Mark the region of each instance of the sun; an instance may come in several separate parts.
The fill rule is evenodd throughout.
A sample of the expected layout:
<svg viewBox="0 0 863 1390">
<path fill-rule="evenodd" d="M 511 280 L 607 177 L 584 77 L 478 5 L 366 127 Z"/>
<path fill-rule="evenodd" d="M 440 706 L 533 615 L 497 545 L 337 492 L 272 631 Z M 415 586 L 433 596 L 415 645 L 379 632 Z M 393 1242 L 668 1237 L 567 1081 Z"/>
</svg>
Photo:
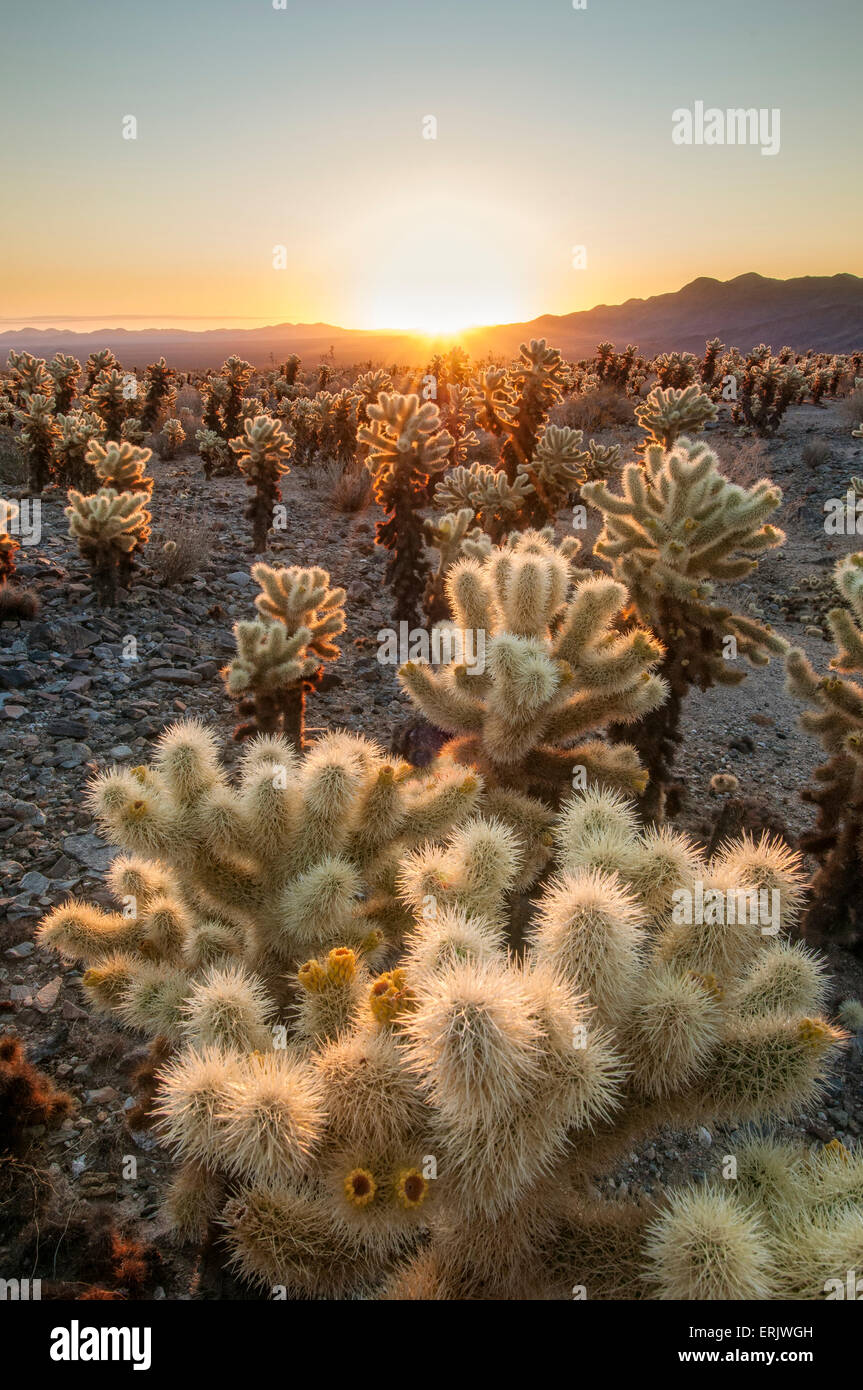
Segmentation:
<svg viewBox="0 0 863 1390">
<path fill-rule="evenodd" d="M 525 281 L 521 259 L 526 238 L 515 221 L 489 202 L 441 196 L 423 199 L 423 215 L 418 219 L 411 199 L 377 212 L 363 226 L 357 237 L 366 248 L 358 305 L 361 327 L 377 331 L 394 330 L 435 339 L 456 337 L 473 327 L 520 321 L 526 316 Z"/>
</svg>

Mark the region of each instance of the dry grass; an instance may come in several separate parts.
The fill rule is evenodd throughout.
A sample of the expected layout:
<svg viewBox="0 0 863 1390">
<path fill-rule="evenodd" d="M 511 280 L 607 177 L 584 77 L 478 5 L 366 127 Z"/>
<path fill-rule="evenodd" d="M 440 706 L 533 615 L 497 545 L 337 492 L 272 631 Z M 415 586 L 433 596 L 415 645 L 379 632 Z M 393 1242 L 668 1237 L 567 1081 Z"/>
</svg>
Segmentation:
<svg viewBox="0 0 863 1390">
<path fill-rule="evenodd" d="M 550 417 L 553 423 L 588 432 L 619 425 L 633 424 L 634 418 L 634 401 L 612 387 L 604 386 L 583 395 L 569 397 L 552 411 Z"/>
<path fill-rule="evenodd" d="M 863 420 L 863 387 L 852 390 L 845 398 L 840 400 L 838 404 L 840 420 L 846 425 L 859 426 Z"/>
<path fill-rule="evenodd" d="M 832 451 L 828 443 L 822 440 L 814 440 L 806 443 L 801 450 L 801 463 L 808 469 L 815 469 L 823 467 L 830 463 L 832 456 Z"/>
<path fill-rule="evenodd" d="M 164 525 L 148 553 L 153 568 L 164 587 L 172 587 L 200 574 L 210 555 L 211 541 L 208 532 L 197 524 L 194 518 L 187 514 L 171 520 Z"/>
</svg>

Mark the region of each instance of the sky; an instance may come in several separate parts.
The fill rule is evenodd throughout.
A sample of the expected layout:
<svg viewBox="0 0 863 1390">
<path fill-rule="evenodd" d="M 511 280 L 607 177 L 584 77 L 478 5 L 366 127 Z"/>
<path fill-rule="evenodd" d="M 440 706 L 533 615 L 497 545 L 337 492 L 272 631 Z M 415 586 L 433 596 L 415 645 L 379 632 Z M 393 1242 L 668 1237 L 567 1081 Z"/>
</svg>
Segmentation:
<svg viewBox="0 0 863 1390">
<path fill-rule="evenodd" d="M 217 326 L 326 322 L 348 327 L 454 330 L 471 323 L 511 322 L 674 290 L 698 276 L 863 274 L 863 193 L 859 149 L 863 102 L 859 70 L 862 0 L 589 0 L 578 10 L 571 0 L 279 0 L 38 0 L 11 0 L 5 9 L 0 74 L 0 184 L 5 193 L 0 264 L 0 327 Z M 704 107 L 780 110 L 780 146 L 775 156 L 750 145 L 674 144 L 672 112 Z M 122 137 L 129 115 L 138 123 L 135 140 Z"/>
</svg>

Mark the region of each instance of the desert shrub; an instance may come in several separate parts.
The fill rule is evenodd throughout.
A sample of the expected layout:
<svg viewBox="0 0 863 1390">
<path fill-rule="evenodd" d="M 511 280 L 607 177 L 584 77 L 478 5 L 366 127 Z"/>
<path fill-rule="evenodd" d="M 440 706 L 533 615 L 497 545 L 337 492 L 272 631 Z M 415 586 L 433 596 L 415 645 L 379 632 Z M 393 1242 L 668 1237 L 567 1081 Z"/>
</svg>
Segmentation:
<svg viewBox="0 0 863 1390">
<path fill-rule="evenodd" d="M 832 451 L 830 445 L 824 440 L 814 440 L 806 443 L 801 451 L 801 463 L 808 469 L 817 469 L 825 467 L 832 460 Z"/>
<path fill-rule="evenodd" d="M 553 422 L 586 432 L 632 424 L 634 420 L 634 402 L 614 386 L 603 386 L 584 394 L 568 396 L 559 404 L 554 407 L 550 417 Z"/>
<path fill-rule="evenodd" d="M 212 536 L 191 513 L 169 520 L 161 526 L 149 559 L 153 569 L 165 587 L 181 586 L 189 580 L 200 576 L 210 556 L 212 545 Z"/>
</svg>

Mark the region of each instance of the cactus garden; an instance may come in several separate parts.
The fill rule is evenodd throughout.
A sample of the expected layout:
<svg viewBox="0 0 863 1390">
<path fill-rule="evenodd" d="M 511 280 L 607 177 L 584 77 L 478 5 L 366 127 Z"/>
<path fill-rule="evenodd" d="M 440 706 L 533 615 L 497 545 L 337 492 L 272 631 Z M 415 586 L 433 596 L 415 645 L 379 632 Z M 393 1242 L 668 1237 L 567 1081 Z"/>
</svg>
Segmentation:
<svg viewBox="0 0 863 1390">
<path fill-rule="evenodd" d="M 244 1368 L 270 1348 L 227 1319 L 215 1338 L 194 1320 L 229 1302 L 243 1321 L 287 1302 L 276 1340 L 319 1304 L 457 1303 L 567 1305 L 566 1324 L 617 1371 L 686 1358 L 699 1337 L 737 1337 L 731 1360 L 806 1360 L 793 1337 L 829 1324 L 831 1302 L 863 1300 L 863 278 L 859 278 L 856 73 L 860 19 L 848 5 L 751 7 L 557 5 L 317 6 L 153 3 L 130 14 L 19 6 L 9 18 L 4 142 L 9 190 L 0 361 L 0 1301 L 62 1303 L 55 1361 L 136 1359 L 82 1352 L 83 1303 L 144 1304 L 175 1333 L 190 1302 L 186 1373 L 235 1342 Z M 730 102 L 745 77 L 761 107 L 705 107 L 700 80 Z M 91 1313 L 120 1339 L 145 1313 Z"/>
</svg>

